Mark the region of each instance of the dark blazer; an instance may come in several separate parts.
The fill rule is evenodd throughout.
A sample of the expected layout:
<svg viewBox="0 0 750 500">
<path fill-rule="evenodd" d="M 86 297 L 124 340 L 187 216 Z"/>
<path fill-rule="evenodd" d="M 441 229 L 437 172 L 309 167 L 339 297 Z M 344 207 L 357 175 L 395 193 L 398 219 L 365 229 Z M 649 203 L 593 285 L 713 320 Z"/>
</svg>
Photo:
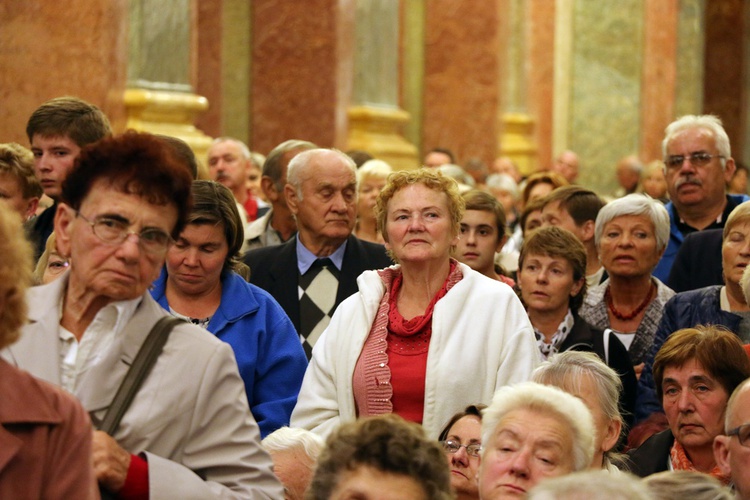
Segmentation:
<svg viewBox="0 0 750 500">
<path fill-rule="evenodd" d="M 670 430 L 668 429 L 654 435 L 647 440 L 638 448 L 628 452 L 628 461 L 627 463 L 629 472 L 641 478 L 660 472 L 668 470 L 668 462 L 671 448 L 674 442 L 674 438 Z"/>
<path fill-rule="evenodd" d="M 627 350 L 614 333 L 609 334 L 609 355 L 605 357 L 604 336 L 602 331 L 593 327 L 580 317 L 575 315 L 575 321 L 571 331 L 560 347 L 561 352 L 569 350 L 592 352 L 598 355 L 601 360 L 606 362 L 619 376 L 623 386 L 619 401 L 620 409 L 627 426 L 631 427 L 634 419 L 637 389 L 637 378 Z"/>
<path fill-rule="evenodd" d="M 298 292 L 298 272 L 295 237 L 280 245 L 253 249 L 246 253 L 243 260 L 250 267 L 251 273 L 250 282 L 264 289 L 271 294 L 282 307 L 293 323 L 298 333 L 300 329 L 300 314 Z M 383 245 L 367 242 L 350 235 L 348 239 L 341 271 L 339 275 L 339 284 L 334 309 L 338 306 L 343 300 L 358 291 L 356 280 L 363 271 L 384 268 L 394 264 L 387 255 Z"/>
<path fill-rule="evenodd" d="M 677 293 L 715 285 L 724 285 L 721 254 L 723 229 L 710 229 L 692 233 L 686 236 L 677 254 L 671 269 L 667 285 Z"/>
</svg>

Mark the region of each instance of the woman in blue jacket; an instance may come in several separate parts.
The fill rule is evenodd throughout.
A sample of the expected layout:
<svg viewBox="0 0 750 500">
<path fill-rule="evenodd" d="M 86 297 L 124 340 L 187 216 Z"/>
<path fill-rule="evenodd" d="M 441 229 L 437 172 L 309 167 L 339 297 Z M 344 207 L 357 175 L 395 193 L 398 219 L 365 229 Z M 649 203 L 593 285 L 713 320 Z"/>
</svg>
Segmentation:
<svg viewBox="0 0 750 500">
<path fill-rule="evenodd" d="M 264 436 L 289 422 L 307 365 L 307 360 L 294 326 L 281 307 L 268 293 L 245 280 L 250 270 L 238 259 L 244 233 L 236 202 L 231 192 L 224 185 L 211 181 L 195 181 L 192 188 L 194 204 L 185 228 L 168 252 L 165 267 L 151 290 L 152 295 L 168 312 L 205 328 L 232 347 L 243 379 L 250 408 Z"/>
</svg>

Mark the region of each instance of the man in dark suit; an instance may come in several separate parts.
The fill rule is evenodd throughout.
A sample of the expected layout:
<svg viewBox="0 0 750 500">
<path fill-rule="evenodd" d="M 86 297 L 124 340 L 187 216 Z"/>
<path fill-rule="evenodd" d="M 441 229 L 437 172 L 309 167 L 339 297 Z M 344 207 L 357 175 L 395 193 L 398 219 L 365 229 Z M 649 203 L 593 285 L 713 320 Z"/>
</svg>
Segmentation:
<svg viewBox="0 0 750 500">
<path fill-rule="evenodd" d="M 357 198 L 356 167 L 351 159 L 339 151 L 327 149 L 313 149 L 298 154 L 288 165 L 285 194 L 289 208 L 297 220 L 298 235 L 281 245 L 250 250 L 243 259 L 251 270 L 251 283 L 265 289 L 279 302 L 297 329 L 309 359 L 314 344 L 327 325 L 336 307 L 347 297 L 357 291 L 356 278 L 365 270 L 384 268 L 391 264 L 383 246 L 359 240 L 352 233 L 356 220 L 356 202 Z"/>
</svg>

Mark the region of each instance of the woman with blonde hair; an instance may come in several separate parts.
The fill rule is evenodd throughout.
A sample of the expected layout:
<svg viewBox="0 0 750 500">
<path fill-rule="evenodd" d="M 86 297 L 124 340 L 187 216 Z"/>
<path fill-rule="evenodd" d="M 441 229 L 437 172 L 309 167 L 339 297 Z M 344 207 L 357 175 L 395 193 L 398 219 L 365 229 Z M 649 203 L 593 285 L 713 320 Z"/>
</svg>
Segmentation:
<svg viewBox="0 0 750 500">
<path fill-rule="evenodd" d="M 378 232 L 377 223 L 374 210 L 377 196 L 386 184 L 388 176 L 392 171 L 391 165 L 381 160 L 372 159 L 364 163 L 357 171 L 358 198 L 357 203 L 357 222 L 354 231 L 354 235 L 363 240 L 381 244 L 384 243 L 382 235 Z"/>
<path fill-rule="evenodd" d="M 520 302 L 510 287 L 477 272 L 451 258 L 451 251 L 458 239 L 465 205 L 455 181 L 429 168 L 394 172 L 377 199 L 376 218 L 388 252 L 398 264 L 378 271 L 365 271 L 357 280 L 359 291 L 344 301 L 337 309 L 328 327 L 316 344 L 292 418 L 292 424 L 326 435 L 343 422 L 370 415 L 393 413 L 423 425 L 431 437 L 436 438 L 444 424 L 454 413 L 470 404 L 488 403 L 497 388 L 507 384 L 528 379 L 539 360 L 531 326 Z"/>
</svg>

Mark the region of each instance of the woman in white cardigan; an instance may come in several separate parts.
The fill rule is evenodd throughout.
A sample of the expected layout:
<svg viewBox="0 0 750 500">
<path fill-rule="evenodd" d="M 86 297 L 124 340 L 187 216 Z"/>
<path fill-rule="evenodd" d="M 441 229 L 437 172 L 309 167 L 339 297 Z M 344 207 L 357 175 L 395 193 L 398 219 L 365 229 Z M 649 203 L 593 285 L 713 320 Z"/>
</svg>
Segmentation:
<svg viewBox="0 0 750 500">
<path fill-rule="evenodd" d="M 324 435 L 328 434 L 341 422 L 375 414 L 394 413 L 423 425 L 431 437 L 436 438 L 442 426 L 454 413 L 470 404 L 489 403 L 496 389 L 504 385 L 529 379 L 540 358 L 530 323 L 521 304 L 510 287 L 480 274 L 450 258 L 450 249 L 457 243 L 464 205 L 453 180 L 427 169 L 394 172 L 378 198 L 376 209 L 378 225 L 390 255 L 400 264 L 378 271 L 367 271 L 358 278 L 359 292 L 345 300 L 336 311 L 328 328 L 316 344 L 292 418 L 292 426 L 304 427 Z"/>
</svg>

